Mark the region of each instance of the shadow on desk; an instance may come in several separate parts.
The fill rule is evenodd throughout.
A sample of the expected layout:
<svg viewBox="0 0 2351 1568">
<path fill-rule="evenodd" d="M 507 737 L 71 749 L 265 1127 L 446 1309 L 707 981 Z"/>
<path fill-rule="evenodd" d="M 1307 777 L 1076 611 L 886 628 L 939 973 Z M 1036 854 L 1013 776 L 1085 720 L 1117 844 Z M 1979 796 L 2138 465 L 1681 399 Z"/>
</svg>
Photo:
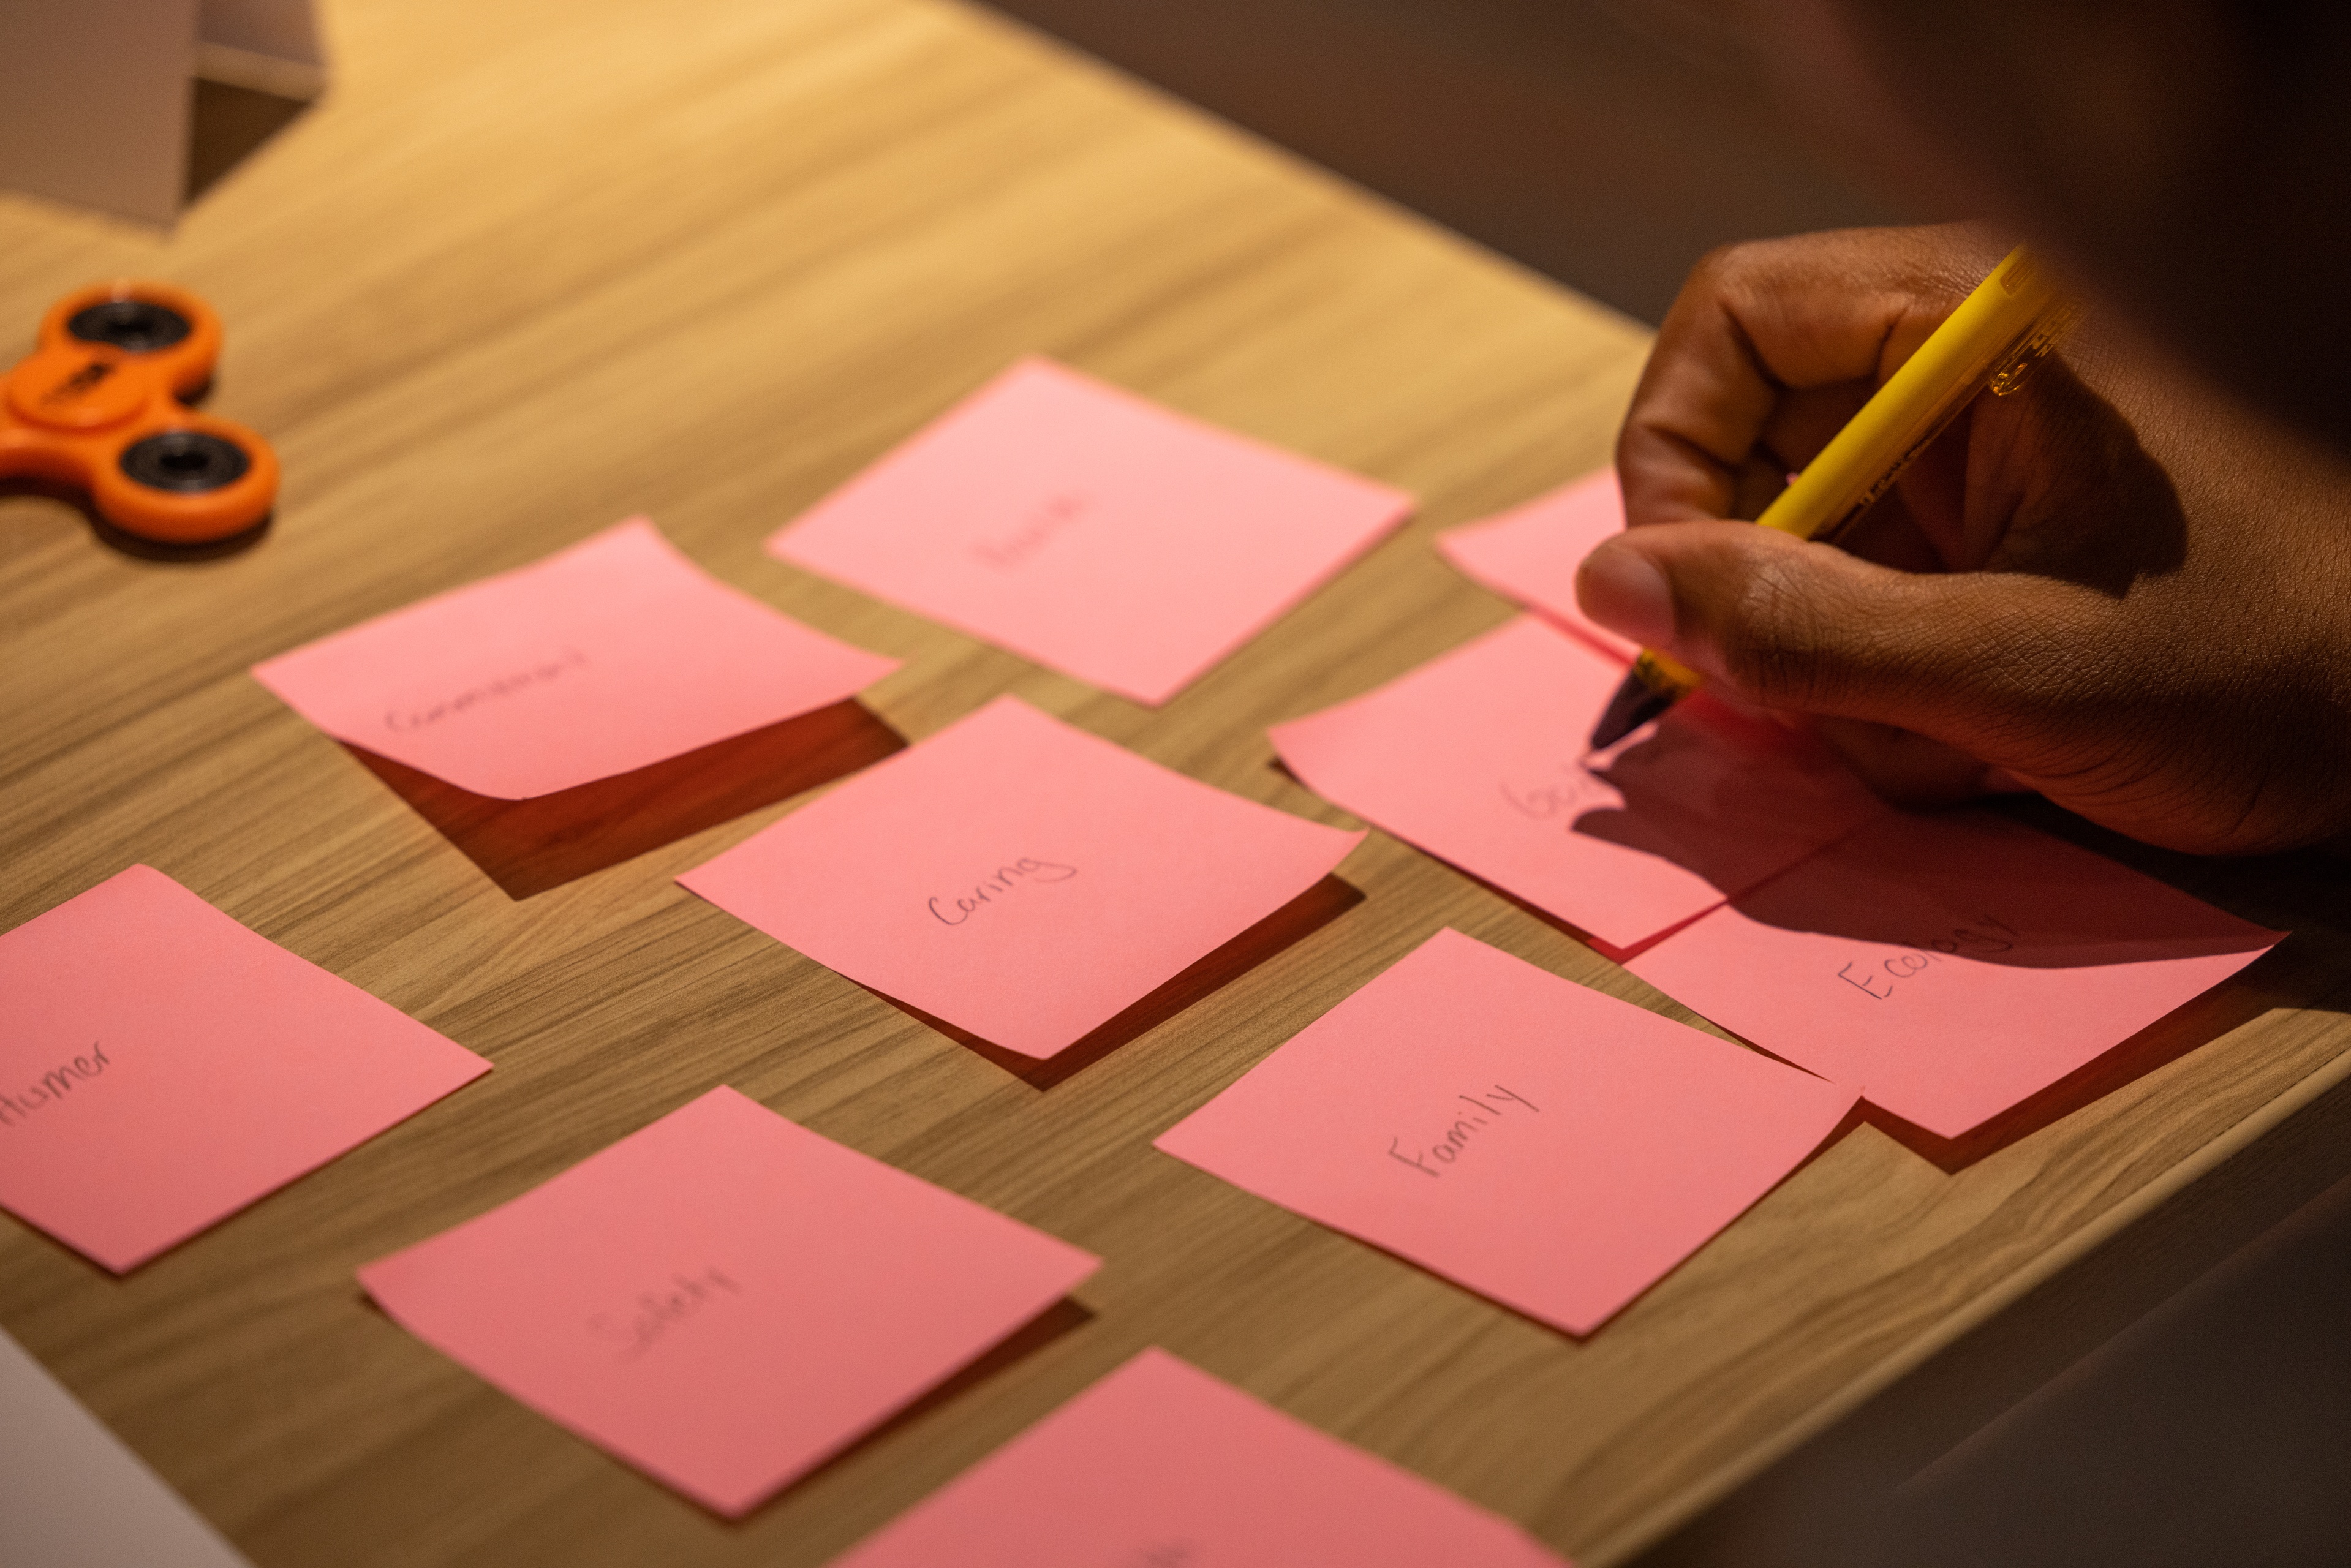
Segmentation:
<svg viewBox="0 0 2351 1568">
<path fill-rule="evenodd" d="M 345 747 L 515 899 L 527 898 L 870 766 L 904 747 L 904 738 L 853 698 L 635 770 L 543 796 L 514 801 L 480 795 L 358 747 Z"/>
<path fill-rule="evenodd" d="M 1012 1051 L 870 987 L 862 988 L 1040 1090 L 1052 1087 L 1200 1001 L 1364 902 L 1364 894 L 1332 873 L 1270 915 L 1195 963 L 1055 1055 L 1040 1059 Z"/>
</svg>

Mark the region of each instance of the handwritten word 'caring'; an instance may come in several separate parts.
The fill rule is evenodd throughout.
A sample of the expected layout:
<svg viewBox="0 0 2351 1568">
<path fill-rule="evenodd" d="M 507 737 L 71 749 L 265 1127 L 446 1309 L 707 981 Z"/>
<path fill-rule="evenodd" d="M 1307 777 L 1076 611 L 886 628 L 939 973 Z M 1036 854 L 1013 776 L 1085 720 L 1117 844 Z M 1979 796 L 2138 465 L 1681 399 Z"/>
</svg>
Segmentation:
<svg viewBox="0 0 2351 1568">
<path fill-rule="evenodd" d="M 974 885 L 972 894 L 953 896 L 951 902 L 956 913 L 952 918 L 942 907 L 943 898 L 935 895 L 926 902 L 929 911 L 940 923 L 952 926 L 967 923 L 975 913 L 1020 886 L 1036 883 L 1051 883 L 1068 881 L 1078 874 L 1077 867 L 1026 856 L 1000 867 Z"/>
<path fill-rule="evenodd" d="M 1520 1106 L 1528 1113 L 1540 1113 L 1539 1106 L 1497 1083 L 1478 1094 L 1457 1094 L 1455 1100 L 1470 1109 L 1454 1113 L 1452 1124 L 1436 1141 L 1409 1153 L 1403 1148 L 1400 1134 L 1392 1137 L 1389 1155 L 1433 1178 L 1442 1178 L 1445 1167 L 1454 1165 L 1477 1138 L 1501 1120 L 1508 1107 L 1499 1101 Z"/>
<path fill-rule="evenodd" d="M 1029 508 L 1010 531 L 996 538 L 973 541 L 970 552 L 983 563 L 998 570 L 1014 570 L 1034 558 L 1055 536 L 1082 517 L 1092 505 L 1088 497 L 1076 494 L 1059 494 L 1049 497 Z"/>
<path fill-rule="evenodd" d="M 0 1127 L 15 1127 L 34 1113 L 61 1103 L 76 1087 L 102 1074 L 110 1064 L 101 1042 L 93 1041 L 89 1055 L 78 1055 L 46 1072 L 30 1085 L 15 1094 L 0 1092 Z"/>
<path fill-rule="evenodd" d="M 1922 945 L 1909 945 L 1908 950 L 1887 956 L 1873 966 L 1865 961 L 1849 961 L 1839 970 L 1837 977 L 1875 999 L 1892 999 L 1896 982 L 1913 979 L 1953 956 L 1987 956 L 2013 950 L 2021 937 L 2015 929 L 1994 915 L 1977 915 L 1973 925 L 1954 926 L 1949 935 L 1938 936 Z"/>
<path fill-rule="evenodd" d="M 669 1288 L 640 1293 L 635 1310 L 624 1323 L 601 1313 L 588 1319 L 589 1331 L 599 1338 L 622 1346 L 617 1359 L 631 1362 L 644 1354 L 673 1328 L 699 1315 L 716 1301 L 743 1293 L 740 1286 L 714 1265 L 695 1274 L 673 1274 Z"/>
<path fill-rule="evenodd" d="M 425 706 L 409 709 L 390 709 L 383 717 L 387 729 L 402 733 L 423 729 L 460 716 L 486 703 L 550 683 L 568 672 L 589 664 L 585 655 L 576 650 L 568 650 L 556 659 L 505 674 Z"/>
</svg>

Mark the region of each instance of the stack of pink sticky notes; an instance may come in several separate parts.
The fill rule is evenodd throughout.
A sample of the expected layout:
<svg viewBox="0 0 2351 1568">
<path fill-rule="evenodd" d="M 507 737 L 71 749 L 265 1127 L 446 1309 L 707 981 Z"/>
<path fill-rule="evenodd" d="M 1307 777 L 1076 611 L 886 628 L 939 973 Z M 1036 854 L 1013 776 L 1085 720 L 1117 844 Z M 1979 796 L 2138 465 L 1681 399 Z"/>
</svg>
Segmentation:
<svg viewBox="0 0 2351 1568">
<path fill-rule="evenodd" d="M 1298 1034 L 1219 1096 L 1156 1140 L 1160 1149 L 1298 1213 L 1371 1242 L 1539 1320 L 1577 1335 L 1589 1334 L 1770 1190 L 1831 1135 L 1855 1100 L 1855 1092 L 1567 981 L 1447 929 Z"/>
<path fill-rule="evenodd" d="M 1161 1351 L 1148 1349 L 845 1557 L 835 1568 L 1297 1568 L 1320 1563 L 1358 1568 L 1564 1568 L 1563 1562 L 1510 1524 L 1411 1474 L 1305 1426 Z"/>
<path fill-rule="evenodd" d="M 326 734 L 479 795 L 503 800 L 532 799 L 643 768 L 844 701 L 895 668 L 898 662 L 841 643 L 708 577 L 640 517 L 539 562 L 427 600 L 254 666 L 254 676 Z"/>
<path fill-rule="evenodd" d="M 1007 696 L 977 711 L 678 879 L 688 889 L 852 979 L 1027 1058 L 1050 1058 L 1318 883 L 1363 837 L 1239 799 L 1168 770 Z"/>
<path fill-rule="evenodd" d="M 155 870 L 137 865 L 0 937 L 0 1205 L 120 1274 L 365 1141 L 490 1070 L 488 1062 L 361 990 L 268 942 Z"/>
<path fill-rule="evenodd" d="M 1819 744 L 1698 697 L 1605 755 L 1590 754 L 1588 734 L 1624 675 L 1624 667 L 1538 618 L 1522 617 L 1362 697 L 1273 728 L 1270 736 L 1280 757 L 1310 788 L 1382 828 L 1575 926 L 1613 955 L 1629 951 L 1746 890 L 1888 810 Z"/>
<path fill-rule="evenodd" d="M 1629 961 L 1629 968 L 1698 1012 L 1776 1054 L 1859 1091 L 1869 1102 L 1941 1137 L 1956 1137 L 2053 1083 L 2243 967 L 2283 938 L 2097 855 L 1988 813 L 1970 811 L 1935 817 L 1891 816 L 1718 910 Z"/>
<path fill-rule="evenodd" d="M 713 1091 L 511 1202 L 359 1271 L 368 1293 L 400 1324 L 524 1403 L 724 1515 L 743 1514 L 1061 1299 L 1099 1260 L 1081 1250 L 799 1127 L 729 1088 Z"/>
<path fill-rule="evenodd" d="M 1019 362 L 771 538 L 774 554 L 1140 703 L 1163 704 L 1401 522 L 1413 506 L 1408 495 L 1186 418 L 1044 359 Z"/>
<path fill-rule="evenodd" d="M 1472 580 L 1542 614 L 1627 664 L 1640 650 L 1584 615 L 1575 599 L 1574 580 L 1583 559 L 1597 545 L 1625 529 L 1625 521 L 1621 491 L 1614 467 L 1598 471 L 1493 517 L 1447 530 L 1437 539 L 1437 551 Z"/>
</svg>

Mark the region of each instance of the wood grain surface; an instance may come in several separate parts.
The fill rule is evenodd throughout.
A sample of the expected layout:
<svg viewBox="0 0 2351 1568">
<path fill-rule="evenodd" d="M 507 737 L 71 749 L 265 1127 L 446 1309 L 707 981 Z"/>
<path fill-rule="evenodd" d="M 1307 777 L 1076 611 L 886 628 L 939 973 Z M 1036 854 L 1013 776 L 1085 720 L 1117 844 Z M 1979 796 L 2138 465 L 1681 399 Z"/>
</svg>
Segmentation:
<svg viewBox="0 0 2351 1568">
<path fill-rule="evenodd" d="M 153 863 L 248 925 L 493 1059 L 485 1080 L 120 1281 L 14 1220 L 0 1220 L 0 1321 L 262 1566 L 821 1563 L 1149 1343 L 1505 1513 L 1592 1563 L 1614 1561 L 2123 1215 L 2345 1055 L 2351 930 L 2330 879 L 2298 862 L 2137 862 L 2296 937 L 1988 1149 L 1917 1151 L 1871 1125 L 1851 1132 L 1590 1341 L 1579 1343 L 1153 1152 L 1149 1140 L 1436 929 L 1448 924 L 1596 988 L 1688 1016 L 1540 919 L 1378 833 L 1340 872 L 1366 898 L 1282 953 L 1070 1078 L 1040 1090 L 682 891 L 670 878 L 791 809 L 775 804 L 525 900 L 512 899 L 371 772 L 246 678 L 250 662 L 645 513 L 717 575 L 831 632 L 908 661 L 868 701 L 913 738 L 1007 691 L 1208 782 L 1321 821 L 1349 821 L 1272 768 L 1264 727 L 1364 690 L 1504 619 L 1508 609 L 1440 564 L 1429 536 L 1602 463 L 1646 343 L 1628 323 L 981 13 L 924 0 L 335 0 L 332 95 L 217 185 L 168 239 L 22 198 L 0 197 L 0 353 L 20 353 L 51 297 L 109 274 L 161 275 L 207 295 L 230 329 L 215 408 L 271 435 L 288 475 L 274 531 L 247 553 L 194 565 L 130 559 L 53 500 L 0 500 L 0 925 L 19 923 L 135 861 Z M 361 1300 L 353 1267 L 481 1212 L 722 1082 L 827 1134 L 1103 1255 L 1074 1325 L 861 1445 L 737 1525 L 722 1522 L 536 1416 L 401 1332 Z M 1165 709 L 1133 706 L 766 558 L 765 535 L 1018 355 L 1041 350 L 1189 412 L 1418 492 L 1418 520 Z"/>
</svg>

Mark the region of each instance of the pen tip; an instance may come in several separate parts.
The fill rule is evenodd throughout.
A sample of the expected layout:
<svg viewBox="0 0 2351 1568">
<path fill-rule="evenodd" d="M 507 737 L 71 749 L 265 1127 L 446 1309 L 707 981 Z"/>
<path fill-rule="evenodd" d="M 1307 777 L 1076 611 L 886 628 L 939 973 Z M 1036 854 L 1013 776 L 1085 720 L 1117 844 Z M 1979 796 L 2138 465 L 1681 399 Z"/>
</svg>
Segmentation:
<svg viewBox="0 0 2351 1568">
<path fill-rule="evenodd" d="M 1590 748 L 1595 751 L 1607 748 L 1670 709 L 1675 700 L 1674 695 L 1657 693 L 1635 672 L 1629 673 L 1617 689 L 1590 737 Z"/>
</svg>

